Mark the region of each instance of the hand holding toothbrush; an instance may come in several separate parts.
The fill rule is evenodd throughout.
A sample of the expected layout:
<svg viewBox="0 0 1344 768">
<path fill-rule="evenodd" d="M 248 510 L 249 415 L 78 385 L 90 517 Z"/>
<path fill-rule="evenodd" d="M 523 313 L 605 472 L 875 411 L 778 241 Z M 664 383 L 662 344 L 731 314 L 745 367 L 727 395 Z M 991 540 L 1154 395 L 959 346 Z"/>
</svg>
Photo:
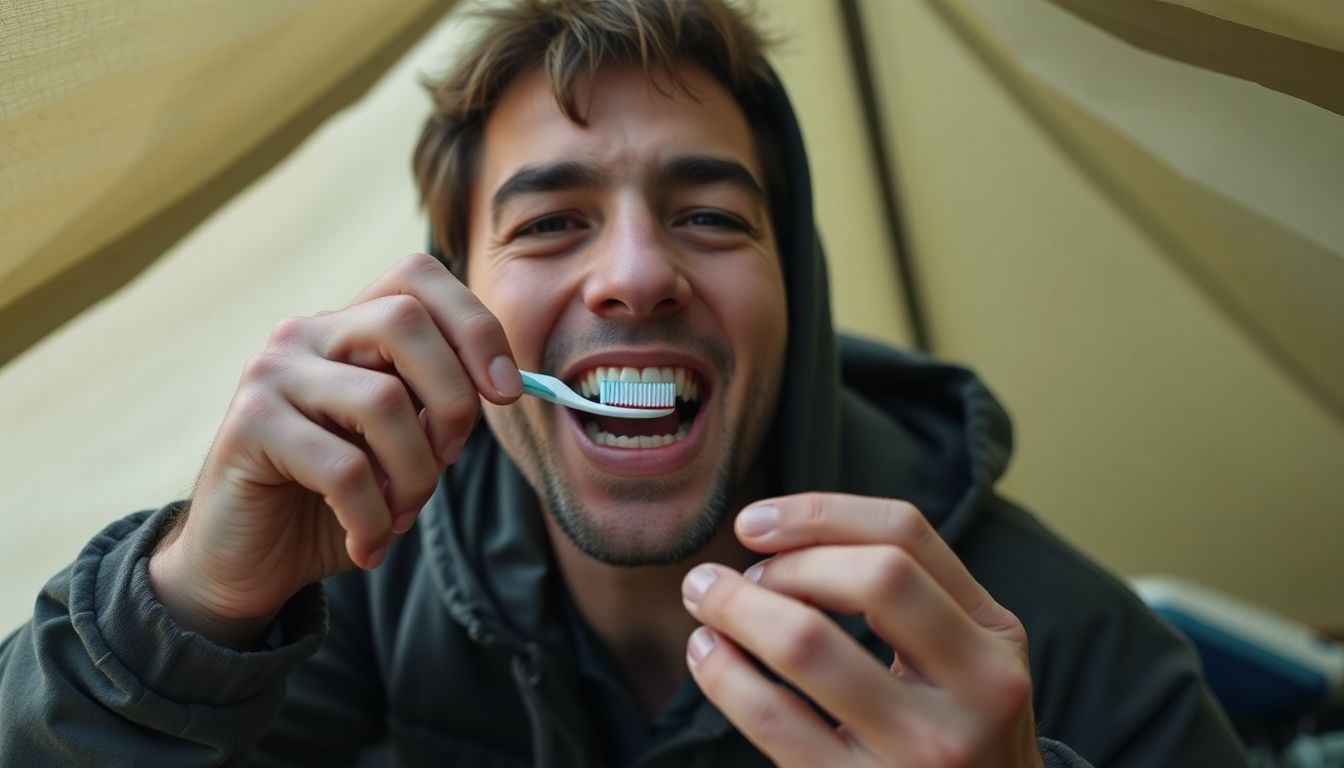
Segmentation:
<svg viewBox="0 0 1344 768">
<path fill-rule="evenodd" d="M 179 623 L 221 642 L 241 646 L 254 642 L 282 605 L 303 586 L 354 566 L 377 567 L 392 539 L 409 529 L 445 467 L 455 461 L 480 414 L 480 397 L 499 404 L 512 403 L 524 389 L 502 326 L 477 298 L 437 260 L 419 253 L 402 260 L 340 310 L 284 320 L 275 327 L 264 350 L 249 360 L 201 473 L 188 512 L 176 522 L 150 560 L 150 580 L 156 594 Z"/>
</svg>

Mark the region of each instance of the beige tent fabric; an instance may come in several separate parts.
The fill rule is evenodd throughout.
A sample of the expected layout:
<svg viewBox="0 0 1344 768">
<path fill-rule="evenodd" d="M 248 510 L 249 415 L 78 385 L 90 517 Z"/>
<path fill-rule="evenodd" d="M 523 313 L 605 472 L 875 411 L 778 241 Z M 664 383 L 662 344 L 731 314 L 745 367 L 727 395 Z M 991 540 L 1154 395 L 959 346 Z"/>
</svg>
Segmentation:
<svg viewBox="0 0 1344 768">
<path fill-rule="evenodd" d="M 1164 0 L 1170 4 L 1196 10 L 1211 17 L 1224 19 L 1253 28 L 1312 44 L 1344 51 L 1344 15 L 1337 0 Z M 1119 2 L 1112 0 L 1111 6 L 1120 6 Z"/>
<path fill-rule="evenodd" d="M 354 98 L 452 3 L 442 0 L 400 0 L 392 4 L 355 0 L 191 0 L 0 0 L 0 330 L 0 365 L 71 316 L 125 282 L 209 212 L 287 152 L 322 120 Z"/>
<path fill-rule="evenodd" d="M 1173 5 L 1190 8 L 1212 17 L 1224 19 L 1253 28 L 1312 44 L 1344 51 L 1344 15 L 1337 0 L 1164 0 Z"/>
<path fill-rule="evenodd" d="M 861 6 L 874 43 L 870 49 L 908 237 L 935 353 L 977 367 L 1014 416 L 1016 451 L 1003 490 L 1032 507 L 1047 523 L 1119 574 L 1167 573 L 1186 577 L 1318 626 L 1340 626 L 1343 619 L 1344 527 L 1338 524 L 1339 499 L 1344 497 L 1344 422 L 1321 391 L 1341 382 L 1325 372 L 1339 361 L 1337 246 L 1338 116 L 1298 99 L 1139 49 L 1046 0 L 867 0 Z M 1250 320 L 1280 332 L 1302 322 L 1301 336 L 1253 334 Z M 1300 354 L 1292 368 L 1270 342 Z M 1306 388 L 1308 370 L 1320 375 L 1318 388 Z M 1230 299 L 1216 295 L 1213 286 L 1236 288 Z"/>
<path fill-rule="evenodd" d="M 1051 0 L 1140 47 L 1211 70 L 1237 76 L 1298 97 L 1344 115 L 1344 49 L 1344 11 L 1335 0 L 1244 0 L 1235 3 L 1224 0 Z"/>
<path fill-rule="evenodd" d="M 956 0 L 933 3 L 998 77 L 1053 137 L 1234 319 L 1340 419 L 1344 420 L 1344 333 L 1344 191 L 1344 116 L 1247 82 L 1104 45 L 1104 32 L 1084 29 L 1034 0 Z M 1300 67 L 1293 75 L 1305 81 L 1344 86 L 1344 54 L 1332 53 L 1331 68 L 1314 70 L 1315 60 L 1265 57 L 1267 65 Z M 1097 3 L 1115 14 L 1130 13 L 1135 24 L 1146 20 L 1143 3 Z M 1205 28 L 1189 28 L 1191 48 L 1203 48 Z"/>
</svg>

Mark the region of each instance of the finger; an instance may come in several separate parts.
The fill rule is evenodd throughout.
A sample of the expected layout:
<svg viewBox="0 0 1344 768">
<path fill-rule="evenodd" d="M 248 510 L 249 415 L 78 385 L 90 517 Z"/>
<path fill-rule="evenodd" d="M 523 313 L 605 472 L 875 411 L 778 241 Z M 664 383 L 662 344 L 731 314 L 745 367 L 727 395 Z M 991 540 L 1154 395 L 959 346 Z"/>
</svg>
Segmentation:
<svg viewBox="0 0 1344 768">
<path fill-rule="evenodd" d="M 398 295 L 372 299 L 338 311 L 300 320 L 306 327 L 291 334 L 302 338 L 300 342 L 318 356 L 376 370 L 394 369 L 425 407 L 425 422 L 435 454 L 445 466 L 455 461 L 463 443 L 474 427 L 480 411 L 477 386 L 468 376 L 458 356 L 441 333 L 424 304 L 413 296 Z M 280 343 L 285 343 L 282 329 Z"/>
<path fill-rule="evenodd" d="M 380 471 L 388 481 L 384 496 L 393 513 L 393 531 L 404 532 L 436 487 L 440 468 L 405 384 L 394 375 L 315 358 L 305 358 L 290 365 L 293 370 L 279 380 L 281 393 L 294 406 L 314 420 L 326 420 L 365 443 L 373 454 L 375 475 Z"/>
<path fill-rule="evenodd" d="M 753 584 L 723 566 L 703 565 L 691 570 L 683 582 L 683 600 L 692 617 L 731 639 L 791 683 L 838 720 L 876 746 L 897 738 L 902 710 L 919 711 L 929 708 L 927 689 L 917 689 L 891 676 L 886 666 L 867 651 L 822 612 L 795 599 Z"/>
<path fill-rule="evenodd" d="M 766 679 L 730 640 L 705 626 L 693 632 L 688 645 L 687 661 L 692 677 L 705 695 L 740 732 L 778 766 L 815 766 L 848 764 L 848 743 L 789 689 Z"/>
<path fill-rule="evenodd" d="M 983 689 L 986 669 L 995 664 L 1020 665 L 1014 651 L 974 622 L 906 550 L 884 545 L 810 547 L 781 554 L 748 569 L 743 577 L 768 589 L 832 612 L 864 616 L 872 630 L 895 650 L 902 666 L 911 667 L 918 677 L 972 699 Z"/>
<path fill-rule="evenodd" d="M 291 407 L 275 408 L 276 416 L 267 425 L 261 437 L 260 446 L 270 464 L 285 478 L 321 495 L 346 533 L 346 550 L 352 561 L 364 568 L 377 567 L 391 536 L 391 516 L 367 455 L 358 447 L 322 428 Z"/>
<path fill-rule="evenodd" d="M 905 550 L 927 571 L 968 614 L 986 626 L 996 626 L 1004 622 L 1003 611 L 980 584 L 974 579 L 961 561 L 916 507 L 904 501 L 837 494 L 808 493 L 756 502 L 739 514 L 735 524 L 736 533 L 745 546 L 758 552 L 779 552 L 817 545 L 836 544 L 890 544 Z"/>
<path fill-rule="evenodd" d="M 480 393 L 490 401 L 501 405 L 513 402 L 522 392 L 522 382 L 507 339 L 499 322 L 474 294 L 434 258 L 425 254 L 414 254 L 401 261 L 362 291 L 354 300 L 356 304 L 387 296 L 406 295 L 415 297 L 424 305 L 441 333 L 456 353 Z"/>
</svg>

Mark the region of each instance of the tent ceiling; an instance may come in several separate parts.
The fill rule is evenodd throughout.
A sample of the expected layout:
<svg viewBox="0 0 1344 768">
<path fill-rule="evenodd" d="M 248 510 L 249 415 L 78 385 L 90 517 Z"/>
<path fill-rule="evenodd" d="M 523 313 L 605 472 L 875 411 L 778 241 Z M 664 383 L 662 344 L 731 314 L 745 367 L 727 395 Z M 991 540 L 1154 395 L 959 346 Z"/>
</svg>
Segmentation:
<svg viewBox="0 0 1344 768">
<path fill-rule="evenodd" d="M 303 0 L 285 3 L 201 0 L 185 3 L 174 0 L 0 0 L 0 204 L 0 364 L 127 281 L 205 216 L 280 159 L 328 116 L 355 99 L 452 3 L 448 0 L 406 0 L 396 3 L 368 3 L 357 0 Z"/>
<path fill-rule="evenodd" d="M 1139 47 L 1207 69 L 1252 81 L 1344 115 L 1344 76 L 1326 77 L 1325 73 L 1344 73 L 1344 13 L 1336 2 L 1284 2 L 1280 0 L 1124 0 L 1050 0 Z"/>
<path fill-rule="evenodd" d="M 1283 33 L 1321 20 L 1311 39 L 1335 45 L 1344 35 L 1344 14 L 1313 13 L 1316 3 L 1119 2 L 1115 0 L 1051 0 L 1099 24 L 1092 34 L 1041 0 L 950 0 L 931 3 L 1040 125 L 1223 310 L 1314 397 L 1344 421 L 1344 303 L 1338 300 L 1344 284 L 1344 118 L 1289 91 L 1279 92 L 1221 73 L 1210 51 L 1237 52 L 1240 69 L 1262 81 L 1321 84 L 1313 95 L 1336 93 L 1344 86 L 1344 58 L 1340 52 L 1284 37 Z M 1206 61 L 1210 69 L 1193 67 L 1118 44 L 1109 32 L 1128 42 L 1139 29 L 1163 29 L 1184 63 Z M 1240 34 L 1296 44 L 1297 57 L 1273 46 L 1238 48 L 1245 38 L 1227 35 L 1233 23 Z M 1275 32 L 1245 26 L 1258 17 Z M 1237 22 L 1195 8 L 1223 10 Z M 1300 13 L 1272 10 L 1281 5 L 1298 6 Z M 1277 71 L 1292 72 L 1292 78 L 1276 79 Z M 1183 22 L 1161 27 L 1171 17 Z"/>
</svg>

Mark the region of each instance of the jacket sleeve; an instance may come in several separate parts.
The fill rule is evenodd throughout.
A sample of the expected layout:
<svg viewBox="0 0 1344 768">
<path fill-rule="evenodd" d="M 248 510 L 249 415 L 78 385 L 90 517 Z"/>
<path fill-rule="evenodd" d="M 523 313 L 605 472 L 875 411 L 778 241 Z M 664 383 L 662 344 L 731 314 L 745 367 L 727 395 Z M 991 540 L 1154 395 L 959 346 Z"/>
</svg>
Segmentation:
<svg viewBox="0 0 1344 768">
<path fill-rule="evenodd" d="M 332 766 L 354 764 L 368 750 L 375 749 L 387 740 L 386 695 L 372 629 L 368 583 L 365 572 L 354 570 L 328 579 L 324 584 L 329 607 L 330 632 L 316 655 L 296 668 L 288 679 L 288 692 L 275 722 L 262 741 L 252 763 L 260 766 L 305 765 Z"/>
<path fill-rule="evenodd" d="M 49 581 L 37 600 L 33 619 L 0 645 L 0 765 L 224 765 L 241 763 L 272 724 L 284 696 L 287 673 L 318 649 L 326 628 L 326 605 L 320 585 L 303 589 L 286 606 L 269 634 L 267 647 L 253 652 L 232 651 L 176 626 L 149 587 L 147 561 L 162 528 L 176 508 L 171 505 L 157 512 L 137 514 L 112 524 L 92 539 L 72 565 Z"/>
<path fill-rule="evenodd" d="M 1043 762 L 1044 768 L 1093 768 L 1089 763 L 1060 742 L 1041 737 L 1038 742 Z"/>
</svg>

